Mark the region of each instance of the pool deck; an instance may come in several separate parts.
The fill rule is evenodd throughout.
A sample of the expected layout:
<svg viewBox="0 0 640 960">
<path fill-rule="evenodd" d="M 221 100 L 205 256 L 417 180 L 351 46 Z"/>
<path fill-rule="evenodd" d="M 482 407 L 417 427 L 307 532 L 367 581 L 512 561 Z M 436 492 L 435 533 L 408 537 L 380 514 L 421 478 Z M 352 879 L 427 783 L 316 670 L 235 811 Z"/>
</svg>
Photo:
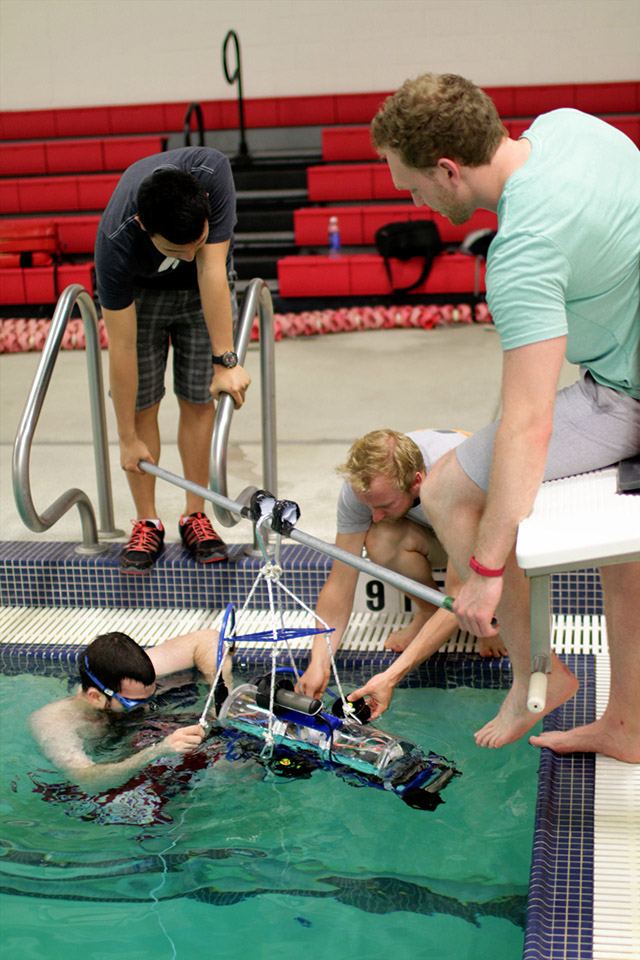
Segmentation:
<svg viewBox="0 0 640 960">
<path fill-rule="evenodd" d="M 301 509 L 300 530 L 331 542 L 335 532 L 335 505 L 341 481 L 334 472 L 354 438 L 384 425 L 405 431 L 430 426 L 476 430 L 491 420 L 498 410 L 501 354 L 497 333 L 489 327 L 460 325 L 430 331 L 401 329 L 338 334 L 282 341 L 276 345 L 276 378 L 279 496 L 297 501 Z M 562 926 L 552 923 L 560 896 L 559 888 L 537 914 L 539 943 L 529 937 L 527 960 L 577 957 L 586 960 L 630 960 L 640 955 L 640 803 L 640 769 L 605 758 L 572 758 L 559 764 L 547 750 L 542 752 L 541 771 L 557 765 L 569 783 L 570 828 L 592 836 L 593 853 L 561 853 L 554 868 L 563 883 L 567 875 L 579 871 L 582 900 L 592 901 L 591 910 L 577 922 L 568 902 Z M 31 461 L 33 498 L 40 511 L 70 486 L 81 487 L 96 501 L 85 357 L 81 350 L 61 353 L 35 437 Z M 5 541 L 37 541 L 25 550 L 80 540 L 80 522 L 75 509 L 44 535 L 28 532 L 17 515 L 11 487 L 11 458 L 14 435 L 40 354 L 0 355 L 0 540 Z M 248 483 L 261 486 L 260 407 L 258 389 L 251 390 L 245 408 L 234 417 L 228 459 L 228 491 L 233 499 Z M 572 621 L 570 631 L 558 623 L 554 644 L 562 653 L 595 660 L 595 710 L 601 713 L 606 702 L 608 660 L 600 616 L 593 617 L 586 625 Z M 107 414 L 116 525 L 127 530 L 133 510 L 125 480 L 118 466 L 115 421 L 109 404 Z M 163 466 L 172 472 L 181 472 L 175 438 L 177 418 L 175 400 L 168 394 L 162 409 Z M 158 501 L 170 544 L 177 540 L 177 518 L 181 510 L 181 494 L 164 483 L 158 487 Z M 243 522 L 222 533 L 230 544 L 246 543 L 249 538 L 247 525 Z M 246 365 L 257 387 L 259 365 L 258 350 L 251 346 Z M 371 629 L 364 642 L 370 652 L 380 651 L 383 635 Z M 22 643 L 5 619 L 2 641 L 8 644 Z M 590 858 L 593 885 L 584 882 L 580 864 Z M 562 386 L 575 380 L 576 369 L 565 365 Z M 462 637 L 454 651 L 471 653 L 471 640 Z M 166 628 L 170 611 L 155 610 L 158 623 Z M 195 624 L 198 610 L 182 611 Z M 180 618 L 175 630 L 189 629 Z M 199 611 L 211 622 L 212 610 Z M 58 609 L 52 615 L 63 616 L 71 611 Z M 592 766 L 593 774 L 577 771 Z"/>
</svg>

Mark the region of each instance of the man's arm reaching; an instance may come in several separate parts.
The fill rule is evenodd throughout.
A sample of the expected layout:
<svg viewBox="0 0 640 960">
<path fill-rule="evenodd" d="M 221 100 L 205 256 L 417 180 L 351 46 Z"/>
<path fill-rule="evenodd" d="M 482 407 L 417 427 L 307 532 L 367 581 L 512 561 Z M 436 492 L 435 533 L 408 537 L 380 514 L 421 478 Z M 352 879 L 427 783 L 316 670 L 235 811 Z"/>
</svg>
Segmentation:
<svg viewBox="0 0 640 960">
<path fill-rule="evenodd" d="M 218 634 L 216 630 L 203 629 L 185 635 L 172 638 L 153 648 L 147 648 L 147 652 L 154 666 L 157 677 L 196 667 L 204 676 L 211 683 L 217 669 Z"/>
<path fill-rule="evenodd" d="M 351 614 L 358 574 L 356 569 L 339 561 L 335 560 L 316 603 L 316 615 L 335 630 L 329 635 L 331 650 L 335 654 L 339 647 Z M 319 634 L 314 637 L 309 665 L 301 677 L 297 689 L 309 697 L 321 697 L 330 681 L 331 663 L 325 635 Z M 336 534 L 336 546 L 354 555 L 361 556 L 367 531 L 353 534 Z M 317 626 L 321 628 L 322 624 L 318 619 Z"/>
<path fill-rule="evenodd" d="M 140 750 L 123 760 L 112 763 L 97 763 L 88 756 L 68 708 L 68 700 L 47 705 L 34 713 L 29 720 L 32 733 L 44 753 L 70 780 L 86 790 L 95 792 L 122 784 L 152 761 L 161 756 L 185 753 L 197 746 L 203 740 L 204 732 L 198 724 L 179 728 L 157 743 Z"/>
<path fill-rule="evenodd" d="M 371 718 L 375 719 L 388 709 L 393 693 L 399 681 L 440 648 L 449 638 L 456 628 L 457 624 L 455 615 L 440 607 L 424 625 L 402 654 L 384 671 L 375 675 L 362 687 L 350 694 L 348 699 L 352 701 L 361 697 L 370 697 L 369 704 L 372 711 Z M 451 562 L 447 564 L 446 581 L 447 594 L 455 596 L 462 583 Z M 495 649 L 502 652 L 503 646 L 498 636 Z"/>
</svg>

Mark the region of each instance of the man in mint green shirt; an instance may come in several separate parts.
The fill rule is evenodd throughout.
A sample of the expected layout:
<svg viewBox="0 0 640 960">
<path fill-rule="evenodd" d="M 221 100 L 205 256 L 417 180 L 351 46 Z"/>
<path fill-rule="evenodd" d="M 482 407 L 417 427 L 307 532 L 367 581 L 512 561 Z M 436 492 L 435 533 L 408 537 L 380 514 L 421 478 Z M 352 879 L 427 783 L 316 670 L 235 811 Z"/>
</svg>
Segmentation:
<svg viewBox="0 0 640 960">
<path fill-rule="evenodd" d="M 474 435 L 438 462 L 423 485 L 422 496 L 439 535 L 465 583 L 454 606 L 461 627 L 479 635 L 491 635 L 491 618 L 497 614 L 514 669 L 514 683 L 497 717 L 475 734 L 478 745 L 496 748 L 522 737 L 540 718 L 525 707 L 529 674 L 528 585 L 515 560 L 514 545 L 519 522 L 529 514 L 541 481 L 604 467 L 640 452 L 640 155 L 632 142 L 610 125 L 574 110 L 559 110 L 539 117 L 519 140 L 510 140 L 488 95 L 459 76 L 427 74 L 408 82 L 380 109 L 371 126 L 373 142 L 388 164 L 397 189 L 409 189 L 417 205 L 426 204 L 457 224 L 465 223 L 478 207 L 498 212 L 499 227 L 487 260 L 487 299 L 503 345 L 502 419 Z M 640 621 L 637 604 L 640 593 L 640 563 L 612 565 L 601 570 L 613 677 L 609 705 L 599 722 L 572 731 L 533 737 L 531 742 L 563 752 L 601 752 L 631 762 L 640 762 Z M 547 713 L 574 695 L 578 681 L 554 655 L 546 708 Z M 579 382 L 557 393 L 558 377 L 565 356 L 582 367 Z"/>
</svg>

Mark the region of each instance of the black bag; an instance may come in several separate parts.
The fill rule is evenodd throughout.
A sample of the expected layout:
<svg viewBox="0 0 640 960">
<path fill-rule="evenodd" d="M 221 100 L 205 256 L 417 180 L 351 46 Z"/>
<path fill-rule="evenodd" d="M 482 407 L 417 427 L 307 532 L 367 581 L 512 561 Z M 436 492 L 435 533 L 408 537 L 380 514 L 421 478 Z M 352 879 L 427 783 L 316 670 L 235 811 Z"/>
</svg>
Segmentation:
<svg viewBox="0 0 640 960">
<path fill-rule="evenodd" d="M 393 291 L 397 293 L 404 293 L 419 287 L 428 276 L 433 260 L 442 250 L 442 243 L 436 222 L 428 220 L 402 221 L 389 223 L 376 230 L 375 243 L 378 253 L 384 258 L 386 271 Z M 424 259 L 423 267 L 419 279 L 408 287 L 399 288 L 394 285 L 389 259 L 394 258 L 405 261 L 419 256 Z"/>
</svg>

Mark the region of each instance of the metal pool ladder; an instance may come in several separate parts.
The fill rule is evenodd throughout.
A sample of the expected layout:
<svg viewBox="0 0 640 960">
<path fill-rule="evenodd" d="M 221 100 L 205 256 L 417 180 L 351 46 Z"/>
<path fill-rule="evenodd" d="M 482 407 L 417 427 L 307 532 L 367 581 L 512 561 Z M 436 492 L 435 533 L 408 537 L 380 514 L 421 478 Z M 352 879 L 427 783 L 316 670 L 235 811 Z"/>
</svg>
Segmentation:
<svg viewBox="0 0 640 960">
<path fill-rule="evenodd" d="M 33 502 L 30 479 L 30 459 L 32 442 L 69 318 L 77 303 L 84 325 L 93 438 L 100 520 L 100 536 L 107 539 L 123 536 L 123 531 L 114 528 L 113 505 L 97 312 L 92 297 L 80 284 L 72 284 L 64 290 L 58 301 L 29 396 L 18 427 L 13 449 L 12 476 L 14 497 L 20 517 L 29 530 L 43 532 L 51 527 L 76 504 L 80 513 L 83 541 L 76 549 L 83 554 L 97 554 L 108 548 L 99 541 L 94 509 L 88 494 L 77 488 L 68 489 L 39 515 Z M 274 339 L 273 308 L 270 291 L 262 279 L 253 279 L 245 291 L 236 331 L 235 343 L 240 363 L 244 362 L 255 314 L 259 313 L 261 368 L 263 458 L 264 486 L 276 495 L 277 478 L 276 457 Z M 234 410 L 233 401 L 229 395 L 223 395 L 218 404 L 212 441 L 210 470 L 212 489 L 225 496 L 227 489 L 226 457 L 231 418 Z M 238 520 L 229 512 L 217 506 L 216 515 L 221 523 L 231 527 Z M 239 495 L 241 500 L 248 500 L 255 488 L 249 487 Z"/>
<path fill-rule="evenodd" d="M 33 502 L 30 481 L 30 460 L 32 441 L 69 318 L 77 302 L 84 323 L 95 463 L 102 537 L 121 537 L 122 531 L 114 529 L 112 495 L 101 362 L 98 320 L 95 306 L 89 293 L 79 284 L 72 284 L 64 290 L 58 301 L 39 364 L 23 414 L 18 427 L 13 449 L 12 474 L 14 497 L 20 517 L 30 531 L 41 532 L 47 530 L 75 505 L 79 508 L 84 543 L 76 548 L 80 553 L 95 554 L 107 550 L 107 545 L 99 543 L 95 515 L 91 500 L 85 492 L 77 488 L 70 488 L 39 515 Z"/>
</svg>

